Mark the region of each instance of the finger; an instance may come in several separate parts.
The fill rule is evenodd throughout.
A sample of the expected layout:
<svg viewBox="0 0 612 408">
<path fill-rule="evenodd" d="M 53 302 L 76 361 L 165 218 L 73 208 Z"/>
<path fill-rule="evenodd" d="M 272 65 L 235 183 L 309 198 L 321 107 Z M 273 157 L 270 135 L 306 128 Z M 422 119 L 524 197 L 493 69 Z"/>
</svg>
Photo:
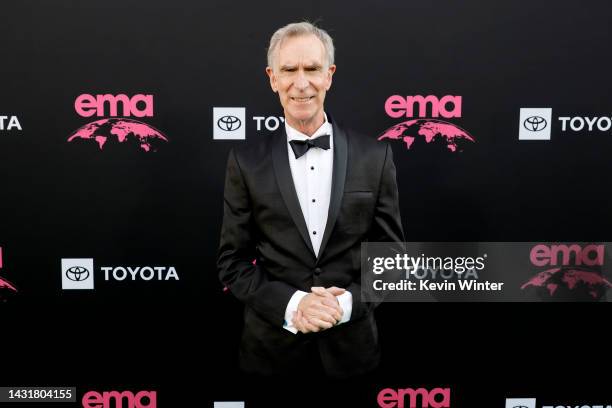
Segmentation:
<svg viewBox="0 0 612 408">
<path fill-rule="evenodd" d="M 334 296 L 332 299 L 323 299 L 321 300 L 321 304 L 339 311 L 340 312 L 342 312 L 342 309 L 339 304 L 339 303 Z"/>
<path fill-rule="evenodd" d="M 323 304 L 321 304 L 315 309 L 311 309 L 314 310 L 318 310 L 319 312 L 323 312 L 327 314 L 328 315 L 333 317 L 335 321 L 339 321 L 342 317 L 343 315 L 343 311 L 341 308 L 331 307 L 327 305 Z"/>
<path fill-rule="evenodd" d="M 298 309 L 297 311 L 293 313 L 293 321 L 297 321 L 299 322 L 301 318 L 302 320 L 303 315 L 302 311 Z"/>
<path fill-rule="evenodd" d="M 293 313 L 294 318 L 293 316 L 292 322 L 294 326 L 295 327 L 300 331 L 304 330 L 303 316 L 302 312 L 298 310 L 298 311 Z"/>
<path fill-rule="evenodd" d="M 315 304 L 310 305 L 305 311 L 309 314 L 313 313 L 315 311 L 322 311 L 332 316 L 337 320 L 338 320 L 343 316 L 344 312 L 337 302 L 327 302 L 323 301 Z"/>
<path fill-rule="evenodd" d="M 340 306 L 336 298 L 328 292 L 324 290 L 325 297 L 313 293 L 314 297 L 310 297 L 308 301 L 300 305 L 298 310 L 301 310 L 309 315 L 315 314 L 317 310 L 321 310 L 330 315 L 335 319 L 338 320 L 342 318 L 344 311 Z M 315 288 L 314 290 L 319 291 Z"/>
<path fill-rule="evenodd" d="M 303 316 L 299 315 L 301 316 L 296 316 L 293 323 L 296 328 L 297 329 L 301 332 L 306 334 L 310 332 L 310 331 L 306 326 L 306 321 Z"/>
<path fill-rule="evenodd" d="M 333 295 L 327 291 L 326 290 L 322 292 L 320 293 L 322 294 L 317 293 L 313 294 L 316 296 L 308 303 L 313 304 L 322 303 L 333 307 L 339 304 L 337 298 Z"/>
<path fill-rule="evenodd" d="M 306 329 L 310 332 L 319 332 L 321 329 L 317 326 L 311 323 L 309 322 L 311 321 L 306 321 L 305 325 Z"/>
<path fill-rule="evenodd" d="M 336 321 L 337 322 L 339 322 L 342 318 L 344 314 L 343 310 L 341 308 L 337 309 L 335 308 L 331 308 L 330 312 Z"/>
<path fill-rule="evenodd" d="M 311 287 L 311 292 L 315 293 L 319 292 L 320 293 L 325 291 L 325 288 L 321 287 Z"/>
<path fill-rule="evenodd" d="M 292 320 L 292 324 L 298 331 L 302 331 L 302 326 L 300 321 L 294 313 L 294 316 Z"/>
<path fill-rule="evenodd" d="M 317 332 L 321 329 L 318 326 L 311 323 L 311 318 L 309 317 L 305 314 L 304 313 L 301 317 L 301 323 L 307 332 Z"/>
<path fill-rule="evenodd" d="M 307 316 L 309 320 L 313 318 L 314 318 L 328 322 L 332 324 L 334 324 L 339 320 L 337 319 L 336 319 L 335 315 L 325 310 L 319 309 L 313 309 L 305 316 Z"/>
<path fill-rule="evenodd" d="M 305 325 L 306 324 L 300 323 L 299 322 L 296 326 L 299 332 L 306 334 L 311 332 L 307 329 Z"/>
<path fill-rule="evenodd" d="M 311 318 L 313 319 L 310 319 L 310 322 L 315 325 L 322 329 L 328 329 L 334 326 L 335 325 L 331 323 L 326 321 L 315 318 Z"/>
<path fill-rule="evenodd" d="M 311 289 L 312 293 L 313 293 L 319 296 L 326 297 L 328 297 L 332 294 L 325 289 L 321 287 L 312 287 Z"/>
</svg>

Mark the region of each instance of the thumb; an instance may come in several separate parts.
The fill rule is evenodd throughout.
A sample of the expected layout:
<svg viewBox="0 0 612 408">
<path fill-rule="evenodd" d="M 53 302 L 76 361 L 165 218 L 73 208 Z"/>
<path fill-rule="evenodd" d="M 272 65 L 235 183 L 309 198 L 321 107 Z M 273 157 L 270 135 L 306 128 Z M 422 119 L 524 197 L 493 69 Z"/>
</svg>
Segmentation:
<svg viewBox="0 0 612 408">
<path fill-rule="evenodd" d="M 338 296 L 343 294 L 347 291 L 345 289 L 332 286 L 332 287 L 325 289 L 334 296 Z"/>
</svg>

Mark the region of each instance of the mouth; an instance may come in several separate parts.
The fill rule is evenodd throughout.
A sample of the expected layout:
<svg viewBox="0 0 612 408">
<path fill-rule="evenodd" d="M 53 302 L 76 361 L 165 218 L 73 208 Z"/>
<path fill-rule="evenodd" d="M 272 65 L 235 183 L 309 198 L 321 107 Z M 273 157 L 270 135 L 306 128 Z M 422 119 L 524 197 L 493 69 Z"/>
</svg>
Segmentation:
<svg viewBox="0 0 612 408">
<path fill-rule="evenodd" d="M 315 96 L 310 96 L 308 97 L 291 97 L 290 99 L 295 102 L 302 103 L 306 103 L 313 99 L 314 99 Z"/>
</svg>

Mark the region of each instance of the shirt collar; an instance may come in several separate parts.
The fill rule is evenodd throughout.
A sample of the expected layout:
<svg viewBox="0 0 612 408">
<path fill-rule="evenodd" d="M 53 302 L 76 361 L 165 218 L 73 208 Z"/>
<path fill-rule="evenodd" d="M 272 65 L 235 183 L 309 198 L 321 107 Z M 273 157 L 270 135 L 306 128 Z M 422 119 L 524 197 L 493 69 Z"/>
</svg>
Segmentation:
<svg viewBox="0 0 612 408">
<path fill-rule="evenodd" d="M 332 135 L 332 127 L 328 120 L 325 111 L 324 114 L 325 122 L 317 129 L 313 135 L 309 137 L 295 129 L 289 125 L 285 122 L 285 128 L 287 136 L 287 141 L 296 140 L 311 140 L 325 134 L 329 134 L 331 139 Z"/>
</svg>

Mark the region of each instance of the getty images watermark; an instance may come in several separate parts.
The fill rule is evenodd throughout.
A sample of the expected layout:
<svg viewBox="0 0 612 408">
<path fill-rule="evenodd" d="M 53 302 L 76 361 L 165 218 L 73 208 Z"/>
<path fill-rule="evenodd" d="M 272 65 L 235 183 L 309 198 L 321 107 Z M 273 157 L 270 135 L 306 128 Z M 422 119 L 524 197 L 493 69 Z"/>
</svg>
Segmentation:
<svg viewBox="0 0 612 408">
<path fill-rule="evenodd" d="M 362 300 L 366 302 L 485 301 L 606 301 L 612 299 L 608 292 L 612 288 L 609 253 L 610 243 L 606 242 L 422 242 L 392 243 L 362 243 L 361 260 Z"/>
</svg>

